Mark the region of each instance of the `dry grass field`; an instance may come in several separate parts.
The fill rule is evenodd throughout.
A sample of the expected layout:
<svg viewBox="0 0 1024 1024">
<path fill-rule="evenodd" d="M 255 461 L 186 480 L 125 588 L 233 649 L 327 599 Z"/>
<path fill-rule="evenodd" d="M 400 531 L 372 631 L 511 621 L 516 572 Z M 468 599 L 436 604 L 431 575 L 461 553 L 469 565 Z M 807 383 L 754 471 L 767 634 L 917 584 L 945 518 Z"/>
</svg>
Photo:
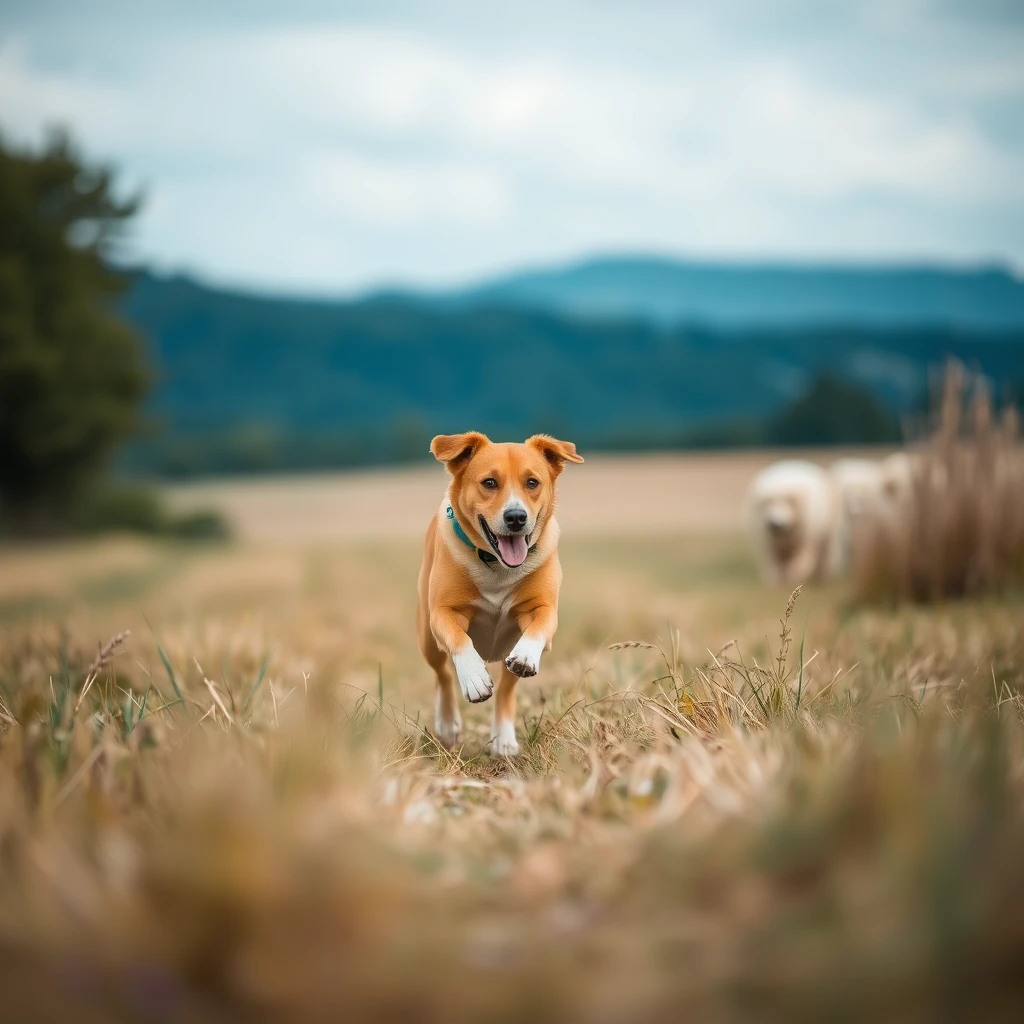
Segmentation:
<svg viewBox="0 0 1024 1024">
<path fill-rule="evenodd" d="M 795 597 L 760 587 L 742 532 L 739 497 L 765 455 L 593 459 L 564 473 L 561 494 L 565 580 L 558 637 L 537 678 L 521 683 L 520 757 L 497 761 L 485 753 L 489 707 L 464 707 L 465 747 L 447 754 L 430 738 L 431 678 L 416 652 L 413 623 L 420 536 L 445 487 L 442 469 L 181 487 L 171 497 L 180 507 L 216 503 L 233 519 L 238 539 L 220 547 L 120 539 L 0 549 L 0 974 L 6 1020 L 428 1020 L 929 1019 L 1020 1020 L 1024 1000 L 1024 608 L 1019 595 L 923 608 L 865 608 L 843 586 L 808 588 Z M 98 647 L 127 629 L 131 634 L 101 658 Z"/>
</svg>

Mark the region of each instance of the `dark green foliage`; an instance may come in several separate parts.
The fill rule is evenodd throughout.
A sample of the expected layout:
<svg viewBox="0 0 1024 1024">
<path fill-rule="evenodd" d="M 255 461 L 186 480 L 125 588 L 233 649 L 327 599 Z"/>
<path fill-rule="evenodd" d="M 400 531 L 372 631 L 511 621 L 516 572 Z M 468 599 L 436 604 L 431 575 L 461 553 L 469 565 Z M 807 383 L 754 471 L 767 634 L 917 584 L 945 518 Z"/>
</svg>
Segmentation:
<svg viewBox="0 0 1024 1024">
<path fill-rule="evenodd" d="M 817 378 L 807 393 L 786 408 L 769 422 L 767 434 L 768 443 L 780 445 L 838 445 L 895 443 L 902 439 L 898 418 L 864 388 L 838 380 L 826 374 Z"/>
<path fill-rule="evenodd" d="M 184 540 L 223 540 L 229 537 L 230 531 L 226 522 L 220 514 L 211 510 L 199 510 L 176 516 L 168 512 L 155 489 L 144 485 L 121 483 L 94 487 L 83 493 L 76 502 L 70 526 L 82 533 L 98 533 L 127 532 L 167 536 Z"/>
<path fill-rule="evenodd" d="M 18 152 L 0 143 L 0 514 L 23 529 L 62 526 L 76 496 L 101 470 L 112 448 L 132 431 L 147 382 L 144 349 L 137 334 L 117 316 L 115 305 L 126 281 L 106 263 L 113 244 L 136 208 L 135 200 L 122 201 L 115 197 L 109 170 L 83 164 L 65 138 L 57 136 L 40 154 Z"/>
<path fill-rule="evenodd" d="M 162 532 L 165 520 L 165 511 L 156 490 L 148 487 L 126 484 L 114 484 L 92 488 L 80 496 L 76 504 L 71 526 L 82 532 L 95 533 L 123 531 L 154 534 Z"/>
<path fill-rule="evenodd" d="M 183 514 L 184 515 L 169 518 L 165 523 L 164 532 L 168 535 L 181 540 L 200 541 L 218 541 L 230 539 L 231 534 L 230 527 L 222 515 L 214 509 L 205 509 Z"/>
</svg>

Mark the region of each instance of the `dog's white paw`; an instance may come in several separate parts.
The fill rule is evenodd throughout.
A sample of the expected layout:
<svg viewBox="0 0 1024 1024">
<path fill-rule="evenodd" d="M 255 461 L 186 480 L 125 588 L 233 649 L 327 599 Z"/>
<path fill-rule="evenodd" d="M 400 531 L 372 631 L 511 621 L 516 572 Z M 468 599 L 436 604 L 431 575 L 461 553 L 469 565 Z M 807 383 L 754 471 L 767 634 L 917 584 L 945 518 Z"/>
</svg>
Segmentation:
<svg viewBox="0 0 1024 1024">
<path fill-rule="evenodd" d="M 516 644 L 504 662 L 509 670 L 519 677 L 530 677 L 536 675 L 539 669 L 540 658 L 544 648 L 544 640 L 537 638 L 531 638 L 524 634 Z"/>
<path fill-rule="evenodd" d="M 435 734 L 439 742 L 446 748 L 450 749 L 456 745 L 460 737 L 462 725 L 461 716 L 456 708 L 452 713 L 446 715 L 439 697 L 435 706 Z"/>
<path fill-rule="evenodd" d="M 514 756 L 519 754 L 520 749 L 516 738 L 514 722 L 506 721 L 492 725 L 492 735 L 490 741 L 490 750 L 493 756 Z"/>
<path fill-rule="evenodd" d="M 470 647 L 465 651 L 453 656 L 453 661 L 459 683 L 463 694 L 470 702 L 477 703 L 485 701 L 491 697 L 493 692 L 493 684 L 487 671 L 485 663 L 474 648 Z"/>
</svg>

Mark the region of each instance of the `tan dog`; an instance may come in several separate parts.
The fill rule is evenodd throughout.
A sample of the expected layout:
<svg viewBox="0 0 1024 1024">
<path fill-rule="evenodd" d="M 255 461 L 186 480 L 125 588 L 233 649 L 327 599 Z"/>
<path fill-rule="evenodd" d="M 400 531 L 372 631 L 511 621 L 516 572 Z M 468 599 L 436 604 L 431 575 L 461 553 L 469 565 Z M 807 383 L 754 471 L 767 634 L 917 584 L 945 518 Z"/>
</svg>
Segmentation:
<svg viewBox="0 0 1024 1024">
<path fill-rule="evenodd" d="M 501 662 L 491 730 L 491 750 L 497 755 L 515 755 L 519 750 L 515 732 L 516 685 L 519 678 L 537 674 L 541 653 L 549 648 L 557 626 L 557 603 L 562 574 L 557 552 L 559 528 L 555 515 L 555 485 L 566 461 L 583 463 L 573 444 L 539 434 L 522 443 L 493 443 L 479 432 L 434 437 L 430 450 L 452 475 L 448 490 L 427 530 L 424 557 L 419 577 L 418 629 L 421 652 L 436 675 L 435 732 L 447 748 L 457 743 L 461 729 L 455 682 L 469 701 L 476 703 L 489 699 L 495 690 L 485 663 Z"/>
</svg>

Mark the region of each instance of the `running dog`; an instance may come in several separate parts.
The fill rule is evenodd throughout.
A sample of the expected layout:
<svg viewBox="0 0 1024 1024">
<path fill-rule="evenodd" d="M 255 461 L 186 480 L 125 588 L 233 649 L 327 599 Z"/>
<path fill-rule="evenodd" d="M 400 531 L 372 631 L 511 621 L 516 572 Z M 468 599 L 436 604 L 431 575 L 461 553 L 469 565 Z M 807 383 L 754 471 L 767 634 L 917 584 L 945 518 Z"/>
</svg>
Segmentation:
<svg viewBox="0 0 1024 1024">
<path fill-rule="evenodd" d="M 492 754 L 510 756 L 519 752 L 515 728 L 516 687 L 519 678 L 537 674 L 542 652 L 549 649 L 557 626 L 557 603 L 562 574 L 557 551 L 559 528 L 555 515 L 556 482 L 566 462 L 583 463 L 572 443 L 537 434 L 523 443 L 493 443 L 481 432 L 435 436 L 429 449 L 451 474 L 448 489 L 429 525 L 418 586 L 418 632 L 421 652 L 436 675 L 435 733 L 440 742 L 450 748 L 458 742 L 462 725 L 455 684 L 473 704 L 495 697 L 490 744 Z M 501 663 L 496 689 L 486 667 L 488 661 Z"/>
</svg>

